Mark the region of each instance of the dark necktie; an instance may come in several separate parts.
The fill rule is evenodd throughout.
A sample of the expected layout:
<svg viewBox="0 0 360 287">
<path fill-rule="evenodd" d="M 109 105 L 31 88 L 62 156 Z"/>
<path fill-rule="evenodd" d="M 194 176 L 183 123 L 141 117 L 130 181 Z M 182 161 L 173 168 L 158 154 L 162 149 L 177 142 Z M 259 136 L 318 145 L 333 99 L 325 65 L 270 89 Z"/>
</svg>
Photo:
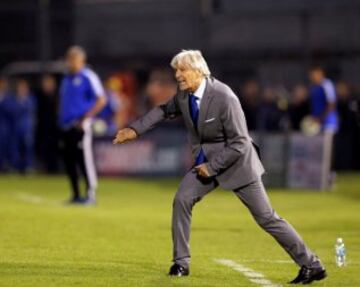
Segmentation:
<svg viewBox="0 0 360 287">
<path fill-rule="evenodd" d="M 197 131 L 198 120 L 199 116 L 199 107 L 197 103 L 197 97 L 193 94 L 189 94 L 189 106 L 191 118 L 193 122 L 195 130 Z M 201 164 L 207 161 L 203 151 L 202 148 L 201 148 L 199 153 L 195 161 L 195 164 L 196 166 Z"/>
<path fill-rule="evenodd" d="M 199 108 L 197 103 L 197 99 L 199 99 L 193 94 L 189 94 L 189 105 L 191 118 L 193 122 L 195 129 L 196 130 L 197 130 L 197 126 L 199 114 Z"/>
</svg>

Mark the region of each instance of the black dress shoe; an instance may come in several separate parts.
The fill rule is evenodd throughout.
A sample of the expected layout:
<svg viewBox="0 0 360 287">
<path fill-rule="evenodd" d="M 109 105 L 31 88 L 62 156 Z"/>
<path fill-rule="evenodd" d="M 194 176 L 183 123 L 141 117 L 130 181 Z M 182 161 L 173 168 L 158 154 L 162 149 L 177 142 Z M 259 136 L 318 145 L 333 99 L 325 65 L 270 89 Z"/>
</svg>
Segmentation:
<svg viewBox="0 0 360 287">
<path fill-rule="evenodd" d="M 73 197 L 71 198 L 67 201 L 64 203 L 69 204 L 82 204 L 84 201 L 85 200 L 79 197 Z"/>
<path fill-rule="evenodd" d="M 189 274 L 189 269 L 187 269 L 175 263 L 175 264 L 171 266 L 169 273 L 170 276 L 178 276 L 176 277 L 188 276 Z"/>
<path fill-rule="evenodd" d="M 313 268 L 309 268 L 305 266 L 303 266 L 300 270 L 298 275 L 295 279 L 290 282 L 290 284 L 309 284 L 314 281 L 316 280 L 318 281 L 323 279 L 327 277 L 327 275 L 326 270 L 322 267 Z"/>
</svg>

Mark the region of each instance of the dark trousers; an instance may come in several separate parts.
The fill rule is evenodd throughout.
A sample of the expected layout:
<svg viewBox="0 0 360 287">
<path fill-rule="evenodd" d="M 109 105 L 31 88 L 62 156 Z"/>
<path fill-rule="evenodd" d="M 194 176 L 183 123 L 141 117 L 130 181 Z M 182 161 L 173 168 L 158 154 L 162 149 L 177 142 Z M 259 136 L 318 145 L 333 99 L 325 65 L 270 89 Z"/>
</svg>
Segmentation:
<svg viewBox="0 0 360 287">
<path fill-rule="evenodd" d="M 66 172 L 69 178 L 74 199 L 75 198 L 80 198 L 80 193 L 79 180 L 81 176 L 85 177 L 87 197 L 90 199 L 95 199 L 95 195 L 97 184 L 97 178 L 94 164 L 92 146 L 92 140 L 91 127 L 83 129 L 73 128 L 62 132 L 61 139 L 62 137 L 62 149 Z"/>
</svg>

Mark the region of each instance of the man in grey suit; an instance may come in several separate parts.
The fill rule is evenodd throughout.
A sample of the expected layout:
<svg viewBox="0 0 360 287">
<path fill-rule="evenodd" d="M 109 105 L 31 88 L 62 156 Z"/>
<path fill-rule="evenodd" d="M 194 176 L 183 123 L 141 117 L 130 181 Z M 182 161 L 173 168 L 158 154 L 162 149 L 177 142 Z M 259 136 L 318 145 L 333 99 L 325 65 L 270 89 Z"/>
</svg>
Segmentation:
<svg viewBox="0 0 360 287">
<path fill-rule="evenodd" d="M 170 270 L 169 275 L 178 276 L 185 276 L 189 274 L 190 253 L 189 242 L 192 211 L 193 206 L 207 194 L 218 186 L 234 192 L 247 207 L 258 224 L 267 232 L 272 235 L 291 257 L 301 268 L 297 277 L 290 282 L 306 284 L 326 277 L 326 272 L 317 256 L 307 247 L 300 236 L 289 223 L 277 215 L 270 203 L 261 179 L 264 169 L 260 161 L 257 148 L 249 135 L 244 114 L 238 99 L 231 89 L 226 85 L 210 76 L 210 72 L 206 62 L 200 51 L 192 50 L 184 50 L 174 57 L 171 64 L 175 71 L 175 76 L 179 86 L 179 91 L 169 102 L 161 106 L 156 107 L 126 128 L 119 131 L 113 143 L 123 143 L 136 138 L 154 127 L 163 120 L 182 116 L 188 130 L 192 153 L 195 162 L 193 168 L 185 175 L 175 196 L 173 203 L 172 232 L 173 238 L 173 257 L 174 263 Z"/>
</svg>

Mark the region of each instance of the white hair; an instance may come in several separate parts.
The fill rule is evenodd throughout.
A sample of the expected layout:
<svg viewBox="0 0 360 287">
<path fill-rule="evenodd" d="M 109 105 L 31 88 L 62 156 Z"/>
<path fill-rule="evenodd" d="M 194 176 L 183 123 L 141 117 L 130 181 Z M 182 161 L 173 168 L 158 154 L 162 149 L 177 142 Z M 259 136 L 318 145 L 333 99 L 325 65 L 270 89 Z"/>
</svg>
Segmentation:
<svg viewBox="0 0 360 287">
<path fill-rule="evenodd" d="M 78 55 L 82 57 L 83 57 L 84 60 L 86 60 L 87 56 L 85 49 L 80 46 L 76 45 L 72 45 L 74 46 L 69 47 L 67 51 L 67 55 L 72 55 L 70 54 Z"/>
<path fill-rule="evenodd" d="M 205 77 L 209 77 L 211 73 L 205 60 L 203 56 L 202 55 L 201 51 L 197 50 L 182 50 L 181 52 L 174 56 L 171 62 L 171 66 L 175 69 L 180 67 L 183 68 L 189 69 L 196 70 L 202 73 Z"/>
</svg>

